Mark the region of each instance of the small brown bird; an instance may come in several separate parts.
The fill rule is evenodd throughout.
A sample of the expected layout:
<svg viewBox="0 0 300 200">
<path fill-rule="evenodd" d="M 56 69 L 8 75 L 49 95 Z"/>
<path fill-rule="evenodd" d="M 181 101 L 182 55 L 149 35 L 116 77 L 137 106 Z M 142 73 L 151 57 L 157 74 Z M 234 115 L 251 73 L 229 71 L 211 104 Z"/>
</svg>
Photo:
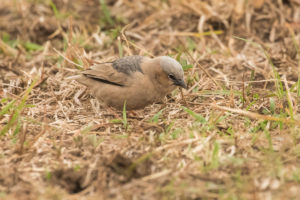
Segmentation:
<svg viewBox="0 0 300 200">
<path fill-rule="evenodd" d="M 90 69 L 83 71 L 81 76 L 77 80 L 78 82 L 87 86 L 95 97 L 106 104 L 119 110 L 123 110 L 124 103 L 126 100 L 126 110 L 132 110 L 141 109 L 150 104 L 160 100 L 178 86 L 182 87 L 186 89 L 187 87 L 184 81 L 184 73 L 181 65 L 173 58 L 166 56 L 162 56 L 151 59 L 151 58 L 140 56 L 130 56 L 118 59 L 112 62 L 97 64 L 93 65 Z"/>
</svg>

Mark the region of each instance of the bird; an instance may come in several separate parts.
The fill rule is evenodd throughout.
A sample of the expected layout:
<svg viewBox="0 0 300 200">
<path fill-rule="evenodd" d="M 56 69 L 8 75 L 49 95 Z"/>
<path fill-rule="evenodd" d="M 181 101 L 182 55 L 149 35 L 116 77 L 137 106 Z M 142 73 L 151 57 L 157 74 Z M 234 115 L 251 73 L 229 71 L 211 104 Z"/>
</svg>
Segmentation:
<svg viewBox="0 0 300 200">
<path fill-rule="evenodd" d="M 178 86 L 187 89 L 187 86 L 184 80 L 184 72 L 180 63 L 174 59 L 168 56 L 160 56 L 153 58 L 151 58 L 144 56 L 133 55 L 133 56 L 122 57 L 111 62 L 99 63 L 93 64 L 89 69 L 82 71 L 77 81 L 90 89 L 92 95 L 105 104 L 118 110 L 123 110 L 125 104 L 126 110 L 139 110 L 144 108 L 148 105 L 160 101 L 168 94 L 178 87 Z"/>
</svg>

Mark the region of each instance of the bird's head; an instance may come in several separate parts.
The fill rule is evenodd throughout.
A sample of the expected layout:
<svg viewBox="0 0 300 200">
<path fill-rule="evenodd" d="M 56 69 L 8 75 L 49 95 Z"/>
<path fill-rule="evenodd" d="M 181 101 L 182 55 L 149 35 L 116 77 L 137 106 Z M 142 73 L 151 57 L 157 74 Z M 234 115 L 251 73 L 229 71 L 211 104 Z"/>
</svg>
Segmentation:
<svg viewBox="0 0 300 200">
<path fill-rule="evenodd" d="M 174 59 L 168 56 L 161 56 L 160 58 L 159 56 L 160 61 L 160 65 L 165 73 L 166 73 L 170 82 L 174 85 L 179 86 L 183 88 L 187 89 L 187 86 L 184 80 L 184 73 L 181 64 Z"/>
</svg>

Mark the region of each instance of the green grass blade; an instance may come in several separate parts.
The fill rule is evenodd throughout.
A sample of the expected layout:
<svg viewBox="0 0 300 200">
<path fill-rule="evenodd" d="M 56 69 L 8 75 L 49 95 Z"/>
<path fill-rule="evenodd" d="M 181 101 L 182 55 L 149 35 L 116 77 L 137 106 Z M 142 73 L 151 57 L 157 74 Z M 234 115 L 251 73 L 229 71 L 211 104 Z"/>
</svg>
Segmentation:
<svg viewBox="0 0 300 200">
<path fill-rule="evenodd" d="M 162 109 L 154 115 L 151 119 L 150 122 L 154 123 L 158 123 L 158 121 L 160 117 L 162 114 L 162 112 L 166 109 Z"/>
<path fill-rule="evenodd" d="M 99 0 L 100 2 L 101 9 L 104 15 L 104 21 L 110 25 L 110 26 L 114 25 L 114 22 L 111 16 L 109 8 L 108 8 L 106 3 L 105 0 Z"/>
<path fill-rule="evenodd" d="M 20 115 L 25 107 L 26 107 L 26 102 L 28 99 L 29 95 L 36 83 L 38 79 L 35 79 L 31 84 L 25 91 L 23 96 L 21 99 L 20 103 L 14 107 L 14 102 L 15 100 L 8 104 L 10 105 L 6 106 L 4 111 L 2 110 L 1 109 L 1 113 L 8 113 L 8 111 L 10 108 L 14 108 L 13 109 L 11 117 L 7 124 L 4 126 L 0 132 L 0 136 L 2 136 L 6 134 L 10 128 L 11 128 L 15 125 L 18 120 L 22 120 L 20 119 Z M 15 133 L 19 132 L 19 128 L 21 127 L 21 121 L 20 124 L 18 124 L 14 132 Z"/>
<path fill-rule="evenodd" d="M 220 150 L 220 146 L 219 143 L 215 142 L 214 145 L 213 151 L 212 153 L 212 157 L 211 168 L 214 169 L 218 168 L 219 166 L 219 155 L 218 155 Z"/>
<path fill-rule="evenodd" d="M 13 104 L 17 101 L 15 100 L 14 100 L 10 102 L 5 106 L 1 109 L 0 113 L 0 117 L 8 113 L 10 109 L 15 105 Z"/>
<path fill-rule="evenodd" d="M 123 116 L 123 125 L 126 130 L 128 125 L 127 119 L 126 106 L 126 102 L 125 100 L 123 107 L 123 114 L 122 112 Z"/>
<path fill-rule="evenodd" d="M 195 120 L 203 124 L 207 122 L 206 120 L 202 115 L 198 114 L 191 110 L 185 107 L 183 107 L 183 110 L 193 117 L 193 118 L 197 119 Z"/>
</svg>

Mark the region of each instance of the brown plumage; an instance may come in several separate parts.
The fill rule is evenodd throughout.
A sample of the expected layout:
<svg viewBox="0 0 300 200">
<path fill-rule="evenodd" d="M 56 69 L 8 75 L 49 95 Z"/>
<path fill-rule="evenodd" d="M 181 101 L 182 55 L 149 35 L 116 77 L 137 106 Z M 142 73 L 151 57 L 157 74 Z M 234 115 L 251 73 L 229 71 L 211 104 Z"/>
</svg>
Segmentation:
<svg viewBox="0 0 300 200">
<path fill-rule="evenodd" d="M 177 61 L 170 57 L 166 56 L 162 56 L 151 59 L 151 58 L 139 56 L 128 56 L 114 61 L 114 62 L 93 65 L 90 69 L 83 71 L 82 75 L 76 80 L 79 82 L 87 86 L 95 97 L 106 104 L 121 111 L 126 100 L 126 110 L 132 110 L 141 109 L 148 105 L 160 100 L 178 86 L 186 88 L 182 66 Z"/>
</svg>

